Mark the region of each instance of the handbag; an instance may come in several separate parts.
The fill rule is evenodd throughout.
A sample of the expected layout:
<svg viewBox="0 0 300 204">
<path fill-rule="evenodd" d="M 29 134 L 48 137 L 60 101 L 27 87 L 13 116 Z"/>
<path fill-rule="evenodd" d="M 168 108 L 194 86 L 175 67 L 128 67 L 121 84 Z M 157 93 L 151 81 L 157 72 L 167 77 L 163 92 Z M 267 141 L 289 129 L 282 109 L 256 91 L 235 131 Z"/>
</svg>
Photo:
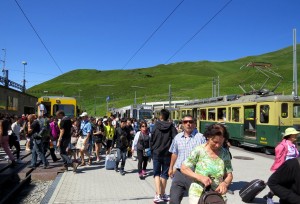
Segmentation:
<svg viewBox="0 0 300 204">
<path fill-rule="evenodd" d="M 151 149 L 149 148 L 145 148 L 143 151 L 143 156 L 147 157 L 151 157 Z"/>
<path fill-rule="evenodd" d="M 209 187 L 204 188 L 204 191 L 200 197 L 198 204 L 225 204 L 225 202 L 221 194 L 211 189 L 211 186 L 207 186 Z"/>
</svg>

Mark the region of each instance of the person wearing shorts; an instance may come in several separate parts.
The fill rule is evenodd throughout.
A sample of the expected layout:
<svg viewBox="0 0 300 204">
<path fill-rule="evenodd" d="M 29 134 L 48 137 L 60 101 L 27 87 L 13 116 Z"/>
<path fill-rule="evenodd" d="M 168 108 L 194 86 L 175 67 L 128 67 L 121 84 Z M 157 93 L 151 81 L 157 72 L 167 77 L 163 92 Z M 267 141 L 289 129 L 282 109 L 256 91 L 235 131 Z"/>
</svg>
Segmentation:
<svg viewBox="0 0 300 204">
<path fill-rule="evenodd" d="M 89 138 L 91 135 L 92 131 L 92 127 L 88 119 L 88 115 L 87 112 L 84 112 L 80 115 L 82 118 L 80 129 L 80 133 L 81 132 L 77 142 L 76 148 L 79 149 L 81 160 L 81 164 L 78 166 L 85 166 L 86 164 L 84 159 L 84 155 L 85 153 L 88 157 L 88 165 L 92 165 L 92 161 L 89 152 L 87 151 L 89 144 Z"/>
<path fill-rule="evenodd" d="M 171 153 L 169 151 L 171 145 L 174 138 L 177 134 L 177 131 L 173 124 L 174 123 L 169 122 L 168 119 L 170 114 L 168 110 L 162 109 L 160 112 L 160 120 L 156 122 L 150 141 L 150 147 L 152 152 L 153 158 L 153 170 L 156 192 L 155 196 L 153 200 L 155 202 L 161 202 L 165 201 L 166 202 L 170 200 L 170 197 L 166 194 L 165 189 L 166 189 L 167 181 L 169 177 L 168 173 L 170 164 L 171 157 Z"/>
</svg>

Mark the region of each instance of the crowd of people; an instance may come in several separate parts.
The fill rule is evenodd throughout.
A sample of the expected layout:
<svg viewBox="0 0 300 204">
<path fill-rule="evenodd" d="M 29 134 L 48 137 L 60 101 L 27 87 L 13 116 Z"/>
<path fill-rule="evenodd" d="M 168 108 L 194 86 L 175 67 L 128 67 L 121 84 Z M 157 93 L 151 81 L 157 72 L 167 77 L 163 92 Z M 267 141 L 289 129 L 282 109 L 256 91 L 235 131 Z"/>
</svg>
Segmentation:
<svg viewBox="0 0 300 204">
<path fill-rule="evenodd" d="M 171 204 L 181 203 L 184 194 L 188 192 L 190 204 L 197 204 L 207 188 L 211 188 L 222 196 L 225 204 L 227 190 L 233 179 L 233 171 L 228 143 L 229 135 L 226 128 L 223 124 L 213 124 L 207 127 L 203 134 L 198 131 L 196 125 L 196 121 L 191 115 L 185 115 L 177 126 L 169 118 L 170 112 L 164 108 L 160 112 L 160 118 L 147 121 L 138 121 L 127 118 L 104 117 L 97 119 L 89 116 L 87 112 L 83 112 L 79 118 L 71 118 L 65 115 L 64 111 L 58 111 L 54 117 L 47 117 L 42 107 L 37 115 L 33 114 L 11 117 L 0 116 L 0 143 L 13 165 L 20 161 L 20 136 L 27 139 L 26 150 L 32 152 L 32 159 L 29 168 L 37 168 L 37 156 L 42 163 L 41 168 L 48 168 L 49 164 L 45 156 L 48 149 L 54 163 L 61 159 L 63 163 L 62 170 L 67 171 L 71 167 L 74 172 L 81 166 L 92 165 L 93 162 L 99 163 L 102 159 L 101 154 L 110 155 L 114 147 L 116 156 L 114 170 L 124 176 L 126 172 L 126 159 L 130 157 L 137 162 L 138 177 L 142 180 L 147 176 L 147 165 L 152 159 L 153 165 L 153 173 L 155 188 L 155 193 L 153 201 L 157 203 L 169 200 Z M 287 185 L 286 183 L 280 184 L 279 174 L 287 160 L 299 157 L 299 153 L 295 145 L 295 139 L 299 133 L 294 129 L 287 129 L 282 142 L 276 149 L 276 158 L 272 170 L 277 172 L 268 180 L 271 191 L 265 198 L 271 201 L 274 194 L 280 196 Z M 169 196 L 166 191 L 167 181 L 171 176 L 172 180 Z M 289 185 L 299 187 L 299 181 L 290 181 Z M 10 150 L 13 145 L 16 150 L 16 159 Z M 296 195 L 293 199 L 299 198 L 299 192 L 292 192 Z M 282 197 L 283 201 L 290 198 Z M 291 189 L 287 189 L 286 196 Z M 60 158 L 56 157 L 59 151 Z"/>
</svg>

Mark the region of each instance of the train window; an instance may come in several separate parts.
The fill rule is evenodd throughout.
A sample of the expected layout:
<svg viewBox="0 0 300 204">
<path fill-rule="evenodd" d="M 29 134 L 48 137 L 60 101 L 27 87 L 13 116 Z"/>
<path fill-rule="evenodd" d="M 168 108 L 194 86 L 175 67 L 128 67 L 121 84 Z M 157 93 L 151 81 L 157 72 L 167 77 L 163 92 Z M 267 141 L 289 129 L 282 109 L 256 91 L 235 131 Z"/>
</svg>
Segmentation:
<svg viewBox="0 0 300 204">
<path fill-rule="evenodd" d="M 228 108 L 228 115 L 227 113 L 228 117 L 227 120 L 230 121 L 231 121 L 231 108 Z"/>
<path fill-rule="evenodd" d="M 206 120 L 206 114 L 207 116 L 206 111 L 206 109 L 201 109 L 200 112 L 201 113 L 200 116 L 200 120 Z"/>
<path fill-rule="evenodd" d="M 236 122 L 240 122 L 240 107 L 233 107 L 232 110 L 232 121 Z"/>
<path fill-rule="evenodd" d="M 8 96 L 8 110 L 17 111 L 18 111 L 18 98 L 14 97 Z"/>
<path fill-rule="evenodd" d="M 261 105 L 260 108 L 260 123 L 269 123 L 269 109 L 270 109 L 269 105 Z"/>
<path fill-rule="evenodd" d="M 300 118 L 300 104 L 294 104 L 293 109 L 293 117 L 296 118 Z"/>
<path fill-rule="evenodd" d="M 288 116 L 288 104 L 286 103 L 282 103 L 281 106 L 281 114 L 282 118 L 287 118 Z"/>
<path fill-rule="evenodd" d="M 215 117 L 216 113 L 215 115 L 215 109 L 214 108 L 210 108 L 209 110 L 208 108 L 208 119 L 211 120 L 215 120 L 216 118 Z"/>
<path fill-rule="evenodd" d="M 6 103 L 7 105 L 7 100 L 4 98 L 2 94 L 1 93 L 0 100 L 0 110 L 6 110 L 6 105 L 7 107 Z"/>
<path fill-rule="evenodd" d="M 66 116 L 74 116 L 74 107 L 75 109 L 74 105 L 70 105 L 66 104 L 62 105 L 60 104 L 57 104 L 53 105 L 53 113 L 55 113 L 59 110 L 63 110 L 64 111 Z"/>
<path fill-rule="evenodd" d="M 218 121 L 226 121 L 226 108 L 218 108 L 217 111 Z"/>
</svg>

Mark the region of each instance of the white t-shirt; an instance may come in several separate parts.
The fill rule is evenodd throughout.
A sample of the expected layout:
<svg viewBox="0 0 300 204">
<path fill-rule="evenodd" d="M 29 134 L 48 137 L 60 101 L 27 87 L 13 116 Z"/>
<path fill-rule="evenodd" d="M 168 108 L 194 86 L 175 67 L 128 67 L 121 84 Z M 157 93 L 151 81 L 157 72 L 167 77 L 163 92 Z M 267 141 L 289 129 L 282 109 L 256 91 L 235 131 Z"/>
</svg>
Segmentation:
<svg viewBox="0 0 300 204">
<path fill-rule="evenodd" d="M 13 132 L 17 137 L 18 138 L 17 141 L 20 141 L 20 135 L 21 129 L 20 125 L 16 122 L 14 122 L 11 127 L 11 128 Z"/>
<path fill-rule="evenodd" d="M 42 104 L 40 104 L 39 107 L 39 116 L 42 116 L 47 113 L 47 111 L 44 105 Z"/>
</svg>

